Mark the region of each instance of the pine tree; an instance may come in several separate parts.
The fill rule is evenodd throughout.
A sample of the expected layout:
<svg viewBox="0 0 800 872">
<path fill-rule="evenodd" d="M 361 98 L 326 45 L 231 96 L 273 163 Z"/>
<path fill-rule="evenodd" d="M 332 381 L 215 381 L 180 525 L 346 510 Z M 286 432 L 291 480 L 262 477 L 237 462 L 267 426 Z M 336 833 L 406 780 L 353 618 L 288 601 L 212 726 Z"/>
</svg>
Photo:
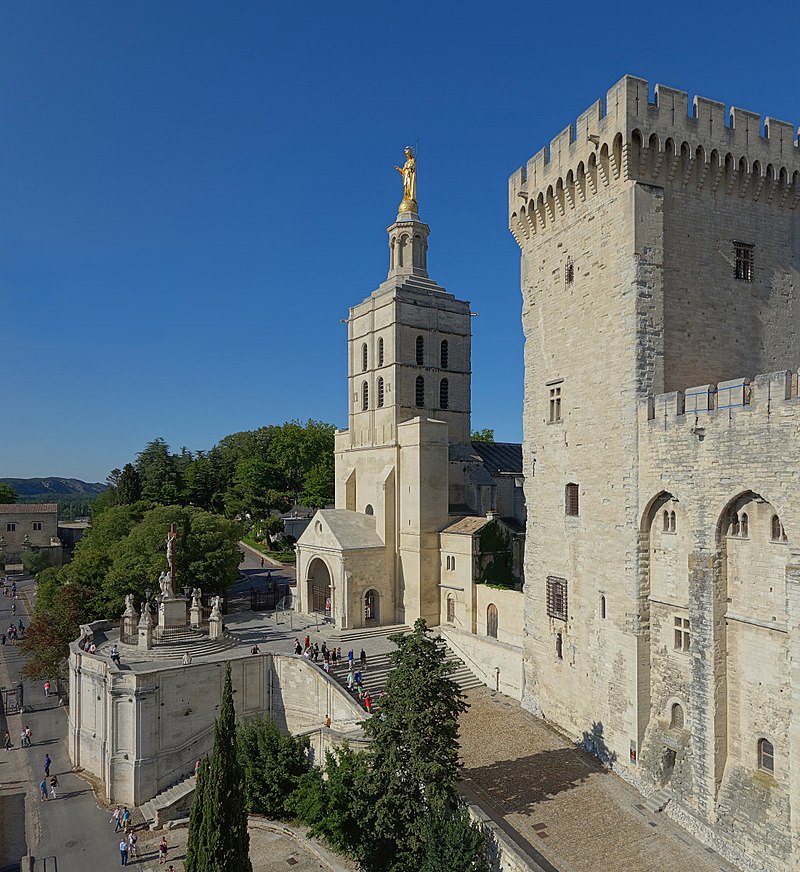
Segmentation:
<svg viewBox="0 0 800 872">
<path fill-rule="evenodd" d="M 253 872 L 249 856 L 249 843 L 244 776 L 237 752 L 236 728 L 230 662 L 226 669 L 220 713 L 214 727 L 214 743 L 206 781 L 202 788 L 202 810 L 197 816 L 201 818 L 193 842 L 194 864 L 189 867 L 187 854 L 187 872 Z"/>
<path fill-rule="evenodd" d="M 459 772 L 458 717 L 467 707 L 457 683 L 451 677 L 455 667 L 447 661 L 444 646 L 431 636 L 424 619 L 417 619 L 412 634 L 391 636 L 398 649 L 389 656 L 395 666 L 389 677 L 379 712 L 365 723 L 364 731 L 371 739 L 369 755 L 373 778 L 371 786 L 373 793 L 370 827 L 375 846 L 371 856 L 383 858 L 380 868 L 395 870 L 419 870 L 420 821 L 434 806 L 446 804 L 454 798 Z M 363 858 L 361 864 L 370 869 L 371 858 Z"/>
</svg>

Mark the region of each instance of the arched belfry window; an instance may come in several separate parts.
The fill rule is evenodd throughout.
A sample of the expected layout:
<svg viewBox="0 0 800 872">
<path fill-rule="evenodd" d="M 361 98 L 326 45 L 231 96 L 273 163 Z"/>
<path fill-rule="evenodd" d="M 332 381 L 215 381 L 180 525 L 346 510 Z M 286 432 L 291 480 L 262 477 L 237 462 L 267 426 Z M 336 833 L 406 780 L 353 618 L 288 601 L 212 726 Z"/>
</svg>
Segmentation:
<svg viewBox="0 0 800 872">
<path fill-rule="evenodd" d="M 415 349 L 416 357 L 416 364 L 420 366 L 424 364 L 424 338 L 422 335 L 418 335 L 416 339 Z"/>
<path fill-rule="evenodd" d="M 668 532 L 670 531 L 670 516 L 668 511 L 664 509 L 663 514 L 663 531 Z"/>
<path fill-rule="evenodd" d="M 747 513 L 742 513 L 740 517 L 740 535 L 743 537 L 748 537 L 749 533 L 749 519 Z"/>
<path fill-rule="evenodd" d="M 441 380 L 440 385 L 439 407 L 444 410 L 449 409 L 449 383 L 447 378 Z"/>
<path fill-rule="evenodd" d="M 447 340 L 442 340 L 441 344 L 440 355 L 440 368 L 444 369 L 448 369 L 449 365 L 449 346 Z"/>
<path fill-rule="evenodd" d="M 379 337 L 378 342 L 378 366 L 383 366 L 384 362 L 384 341 L 383 337 Z"/>
<path fill-rule="evenodd" d="M 377 406 L 381 409 L 384 405 L 384 381 L 382 377 L 379 377 L 377 383 Z"/>
<path fill-rule="evenodd" d="M 425 406 L 425 382 L 423 376 L 418 376 L 416 380 L 416 406 L 421 408 Z"/>
<path fill-rule="evenodd" d="M 362 384 L 362 410 L 366 411 L 369 407 L 369 389 L 368 384 L 365 380 Z"/>
<path fill-rule="evenodd" d="M 362 343 L 362 371 L 366 371 L 368 368 L 368 348 L 366 343 Z"/>
</svg>

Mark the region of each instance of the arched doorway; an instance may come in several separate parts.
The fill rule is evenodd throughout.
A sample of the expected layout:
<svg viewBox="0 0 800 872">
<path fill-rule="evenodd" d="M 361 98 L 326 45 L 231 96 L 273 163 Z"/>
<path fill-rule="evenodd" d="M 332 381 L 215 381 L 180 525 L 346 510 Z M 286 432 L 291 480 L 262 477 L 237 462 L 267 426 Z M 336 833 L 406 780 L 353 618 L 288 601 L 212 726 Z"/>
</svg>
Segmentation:
<svg viewBox="0 0 800 872">
<path fill-rule="evenodd" d="M 319 558 L 314 558 L 309 564 L 307 572 L 308 608 L 309 612 L 321 613 L 327 616 L 331 615 L 331 580 L 328 568 L 324 561 Z"/>
<path fill-rule="evenodd" d="M 377 591 L 370 589 L 365 593 L 363 602 L 364 606 L 364 622 L 365 626 L 371 626 L 379 624 L 379 595 Z"/>
<path fill-rule="evenodd" d="M 498 611 L 495 604 L 490 604 L 487 608 L 487 634 L 489 637 L 497 639 L 498 629 Z"/>
</svg>

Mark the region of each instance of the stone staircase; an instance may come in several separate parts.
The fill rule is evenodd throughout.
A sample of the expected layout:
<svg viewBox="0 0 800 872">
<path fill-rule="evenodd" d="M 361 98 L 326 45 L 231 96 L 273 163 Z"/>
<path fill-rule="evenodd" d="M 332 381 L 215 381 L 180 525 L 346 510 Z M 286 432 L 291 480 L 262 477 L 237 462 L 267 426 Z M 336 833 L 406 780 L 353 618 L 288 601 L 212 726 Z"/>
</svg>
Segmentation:
<svg viewBox="0 0 800 872">
<path fill-rule="evenodd" d="M 170 634 L 168 638 L 161 641 L 155 641 L 152 649 L 146 653 L 148 659 L 181 660 L 186 652 L 193 658 L 217 654 L 224 651 L 239 647 L 243 644 L 241 640 L 227 632 L 220 639 L 212 640 L 206 635 L 188 627 Z M 120 651 L 123 661 L 137 659 L 140 654 L 138 647 L 120 644 Z"/>
<path fill-rule="evenodd" d="M 161 827 L 168 821 L 188 816 L 195 789 L 195 779 L 193 773 L 175 784 L 164 790 L 138 808 L 146 826 L 151 829 Z"/>
<path fill-rule="evenodd" d="M 644 801 L 644 808 L 653 813 L 661 812 L 672 799 L 672 792 L 667 789 L 661 789 L 653 794 Z"/>
<path fill-rule="evenodd" d="M 393 668 L 387 653 L 368 657 L 366 668 L 362 670 L 362 685 L 365 691 L 368 691 L 372 699 L 376 699 L 384 690 L 390 673 Z M 452 677 L 463 691 L 486 686 L 448 647 L 446 660 L 457 665 Z M 331 668 L 330 675 L 347 690 L 348 665 L 346 659 L 341 664 Z M 354 671 L 359 671 L 360 665 L 356 655 Z M 350 695 L 357 701 L 359 696 L 353 690 Z M 397 628 L 393 628 L 391 632 L 397 632 Z M 368 638 L 375 638 L 373 633 Z"/>
</svg>

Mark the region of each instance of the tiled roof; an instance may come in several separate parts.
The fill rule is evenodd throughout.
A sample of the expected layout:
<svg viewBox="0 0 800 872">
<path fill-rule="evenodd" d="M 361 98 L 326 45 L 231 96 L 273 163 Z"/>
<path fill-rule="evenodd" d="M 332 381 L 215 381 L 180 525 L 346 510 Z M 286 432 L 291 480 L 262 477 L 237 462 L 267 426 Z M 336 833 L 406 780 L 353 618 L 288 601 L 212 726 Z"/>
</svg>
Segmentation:
<svg viewBox="0 0 800 872">
<path fill-rule="evenodd" d="M 504 474 L 522 474 L 523 469 L 522 456 L 522 445 L 518 443 L 472 442 L 472 448 L 481 459 L 490 475 Z"/>
<path fill-rule="evenodd" d="M 480 516 L 469 516 L 459 520 L 445 528 L 441 533 L 452 533 L 472 535 L 477 532 L 490 522 L 491 518 Z"/>
<path fill-rule="evenodd" d="M 0 504 L 0 514 L 17 514 L 40 513 L 58 513 L 58 503 L 36 504 L 14 503 L 16 504 Z"/>
</svg>

